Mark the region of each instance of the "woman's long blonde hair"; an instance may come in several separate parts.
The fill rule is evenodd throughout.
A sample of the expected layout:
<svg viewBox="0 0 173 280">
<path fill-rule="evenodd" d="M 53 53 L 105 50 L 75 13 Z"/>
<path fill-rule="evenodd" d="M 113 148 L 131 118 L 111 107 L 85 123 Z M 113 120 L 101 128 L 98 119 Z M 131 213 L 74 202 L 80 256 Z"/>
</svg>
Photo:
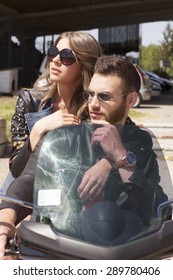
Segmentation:
<svg viewBox="0 0 173 280">
<path fill-rule="evenodd" d="M 82 106 L 84 102 L 83 99 L 82 94 L 83 90 L 88 88 L 91 78 L 92 77 L 94 72 L 94 68 L 97 58 L 102 55 L 102 50 L 100 45 L 96 39 L 90 34 L 84 31 L 74 31 L 70 32 L 64 32 L 58 36 L 58 37 L 54 43 L 54 45 L 57 45 L 59 41 L 63 38 L 68 38 L 71 49 L 73 50 L 76 56 L 79 60 L 82 66 L 82 73 L 81 90 L 77 93 L 78 95 L 79 116 L 83 110 L 85 106 Z M 46 69 L 43 73 L 36 81 L 33 87 L 38 89 L 41 84 L 41 81 L 44 81 L 44 86 L 47 90 L 45 95 L 44 95 L 41 103 L 44 104 L 48 99 L 52 97 L 54 93 L 57 89 L 56 84 L 55 82 L 51 82 L 49 78 L 50 76 L 49 68 L 49 64 L 48 62 Z"/>
</svg>

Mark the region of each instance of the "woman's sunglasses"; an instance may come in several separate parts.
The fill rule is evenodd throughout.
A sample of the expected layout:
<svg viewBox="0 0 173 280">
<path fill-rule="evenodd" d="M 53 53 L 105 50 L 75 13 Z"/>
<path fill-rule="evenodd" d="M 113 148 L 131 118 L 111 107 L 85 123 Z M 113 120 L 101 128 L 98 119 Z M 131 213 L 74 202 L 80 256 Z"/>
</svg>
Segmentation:
<svg viewBox="0 0 173 280">
<path fill-rule="evenodd" d="M 48 50 L 47 57 L 48 55 L 48 60 L 51 61 L 58 55 L 60 56 L 61 63 L 64 65 L 72 65 L 76 60 L 75 54 L 74 54 L 72 50 L 65 48 L 67 49 L 62 49 L 60 52 L 56 46 L 51 46 Z"/>
<path fill-rule="evenodd" d="M 90 90 L 86 90 L 83 92 L 83 96 L 86 102 L 91 103 L 95 95 L 96 97 L 97 95 L 97 99 L 100 101 L 105 102 L 114 100 L 118 99 L 123 96 L 127 95 L 130 92 L 126 92 L 121 95 L 114 97 L 112 97 L 109 93 L 103 92 L 102 92 L 95 94 L 96 93 Z"/>
</svg>

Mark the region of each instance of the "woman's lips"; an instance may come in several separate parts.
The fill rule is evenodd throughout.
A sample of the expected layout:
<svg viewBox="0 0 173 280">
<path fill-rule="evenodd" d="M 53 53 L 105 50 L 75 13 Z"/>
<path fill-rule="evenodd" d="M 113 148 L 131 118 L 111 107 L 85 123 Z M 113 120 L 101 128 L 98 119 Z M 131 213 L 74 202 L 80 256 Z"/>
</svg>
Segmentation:
<svg viewBox="0 0 173 280">
<path fill-rule="evenodd" d="M 61 73 L 59 69 L 54 67 L 51 68 L 51 73 L 55 75 L 57 75 L 57 74 Z"/>
</svg>

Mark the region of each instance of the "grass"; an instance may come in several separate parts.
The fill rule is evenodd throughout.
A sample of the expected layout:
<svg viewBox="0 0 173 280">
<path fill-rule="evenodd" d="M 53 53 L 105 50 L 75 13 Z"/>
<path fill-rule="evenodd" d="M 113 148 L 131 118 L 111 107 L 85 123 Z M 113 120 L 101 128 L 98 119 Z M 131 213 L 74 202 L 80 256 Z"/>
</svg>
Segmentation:
<svg viewBox="0 0 173 280">
<path fill-rule="evenodd" d="M 133 121 L 133 119 L 143 118 L 148 116 L 148 114 L 139 112 L 139 111 L 134 110 L 136 109 L 131 109 L 129 113 L 130 119 L 131 117 Z"/>
<path fill-rule="evenodd" d="M 0 95 L 0 119 L 6 119 L 6 131 L 7 141 L 10 142 L 11 140 L 11 134 L 10 129 L 11 123 L 11 119 L 15 109 L 16 99 L 18 97 L 14 96 L 13 97 L 8 95 L 7 96 L 3 95 Z"/>
</svg>

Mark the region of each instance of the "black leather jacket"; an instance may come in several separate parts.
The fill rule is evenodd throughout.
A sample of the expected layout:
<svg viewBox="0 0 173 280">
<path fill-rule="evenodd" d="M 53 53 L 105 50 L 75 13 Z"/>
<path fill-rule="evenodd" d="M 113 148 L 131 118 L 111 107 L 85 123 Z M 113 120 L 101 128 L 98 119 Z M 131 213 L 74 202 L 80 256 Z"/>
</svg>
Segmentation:
<svg viewBox="0 0 173 280">
<path fill-rule="evenodd" d="M 11 124 L 11 128 L 12 138 L 11 136 L 12 148 L 9 163 L 10 170 L 12 174 L 15 178 L 19 176 L 21 173 L 28 160 L 30 154 L 29 147 L 29 137 L 28 137 L 30 133 L 28 127 L 25 117 L 25 113 L 30 112 L 34 112 L 38 110 L 35 105 L 34 100 L 29 92 L 29 91 L 24 90 L 24 91 L 19 92 L 17 99 L 15 110 L 15 111 L 12 118 Z"/>
</svg>

